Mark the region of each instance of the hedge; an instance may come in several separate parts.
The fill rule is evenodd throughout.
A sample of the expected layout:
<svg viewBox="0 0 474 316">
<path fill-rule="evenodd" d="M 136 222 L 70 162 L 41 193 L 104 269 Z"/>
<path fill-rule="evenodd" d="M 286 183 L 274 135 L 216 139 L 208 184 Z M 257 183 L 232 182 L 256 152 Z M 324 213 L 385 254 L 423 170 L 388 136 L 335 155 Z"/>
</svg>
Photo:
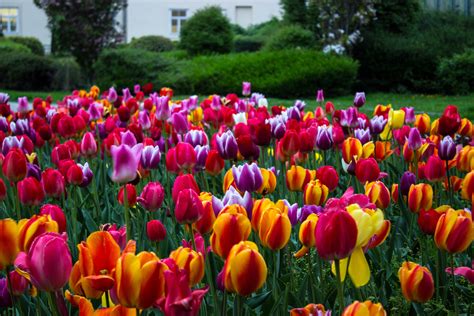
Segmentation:
<svg viewBox="0 0 474 316">
<path fill-rule="evenodd" d="M 58 58 L 54 58 L 53 62 L 55 69 L 55 73 L 52 85 L 52 90 L 68 91 L 79 88 L 84 86 L 85 80 L 84 76 L 79 65 L 73 57 L 62 57 Z"/>
<path fill-rule="evenodd" d="M 22 44 L 11 41 L 7 39 L 2 38 L 0 41 L 0 53 L 4 54 L 5 53 L 11 53 L 15 52 L 22 53 L 31 53 L 31 49 L 26 46 Z"/>
<path fill-rule="evenodd" d="M 38 39 L 34 37 L 15 36 L 12 36 L 8 37 L 9 40 L 23 45 L 29 48 L 33 54 L 39 55 L 40 56 L 44 56 L 45 52 L 44 53 L 44 48 L 42 44 Z"/>
<path fill-rule="evenodd" d="M 466 94 L 474 91 L 474 50 L 469 50 L 461 54 L 457 54 L 450 58 L 446 58 L 442 60 L 438 68 L 438 77 L 444 93 L 451 94 Z"/>
<path fill-rule="evenodd" d="M 240 92 L 242 81 L 251 81 L 253 90 L 275 97 L 287 98 L 294 97 L 306 97 L 314 94 L 317 89 L 323 88 L 328 94 L 335 95 L 346 94 L 350 92 L 357 74 L 358 64 L 349 58 L 325 54 L 310 50 L 286 50 L 275 52 L 266 52 L 246 53 L 211 56 L 202 56 L 189 60 L 180 61 L 170 70 L 160 75 L 164 80 L 160 83 L 171 87 L 181 94 L 203 94 Z"/>
<path fill-rule="evenodd" d="M 149 36 L 144 36 L 137 38 L 133 38 L 129 45 L 132 48 L 141 49 L 153 52 L 162 52 L 169 51 L 173 50 L 174 46 L 173 42 L 169 39 L 165 37 L 156 35 L 147 35 Z"/>
</svg>

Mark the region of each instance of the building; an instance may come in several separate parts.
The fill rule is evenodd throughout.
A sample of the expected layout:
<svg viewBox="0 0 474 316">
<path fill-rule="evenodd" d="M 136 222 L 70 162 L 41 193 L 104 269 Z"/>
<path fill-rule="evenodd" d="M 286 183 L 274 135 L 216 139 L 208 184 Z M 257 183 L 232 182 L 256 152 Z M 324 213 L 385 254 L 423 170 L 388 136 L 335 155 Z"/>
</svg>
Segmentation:
<svg viewBox="0 0 474 316">
<path fill-rule="evenodd" d="M 244 27 L 264 22 L 275 16 L 280 17 L 280 9 L 279 0 L 158 0 L 128 0 L 126 10 L 117 16 L 121 29 L 125 25 L 125 32 L 127 43 L 133 38 L 148 35 L 161 35 L 174 40 L 179 39 L 179 33 L 182 25 L 196 10 L 211 5 L 219 5 L 230 21 Z M 51 35 L 47 25 L 47 18 L 43 10 L 39 9 L 31 0 L 0 0 L 0 26 L 5 36 L 32 36 L 38 38 L 45 47 L 48 52 L 51 44 Z"/>
</svg>

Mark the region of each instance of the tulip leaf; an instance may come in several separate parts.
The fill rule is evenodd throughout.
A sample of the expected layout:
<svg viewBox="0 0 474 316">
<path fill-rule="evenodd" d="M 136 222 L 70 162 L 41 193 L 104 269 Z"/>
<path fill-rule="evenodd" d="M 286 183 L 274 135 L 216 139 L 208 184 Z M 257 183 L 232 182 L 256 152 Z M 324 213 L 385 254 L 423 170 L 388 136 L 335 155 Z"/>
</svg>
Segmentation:
<svg viewBox="0 0 474 316">
<path fill-rule="evenodd" d="M 96 223 L 93 219 L 90 211 L 84 208 L 82 208 L 82 212 L 85 222 L 86 225 L 89 232 L 93 232 L 98 230 L 98 227 Z"/>
<path fill-rule="evenodd" d="M 246 305 L 253 309 L 257 308 L 258 307 L 263 304 L 268 297 L 269 297 L 272 292 L 271 289 L 270 291 L 264 292 L 256 295 L 250 298 L 246 301 Z"/>
</svg>

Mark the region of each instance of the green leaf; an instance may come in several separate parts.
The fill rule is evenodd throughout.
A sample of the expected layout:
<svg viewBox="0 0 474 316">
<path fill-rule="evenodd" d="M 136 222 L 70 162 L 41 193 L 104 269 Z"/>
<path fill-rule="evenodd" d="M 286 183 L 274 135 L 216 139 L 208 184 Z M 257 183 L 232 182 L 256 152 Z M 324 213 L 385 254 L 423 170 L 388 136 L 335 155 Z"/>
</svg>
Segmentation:
<svg viewBox="0 0 474 316">
<path fill-rule="evenodd" d="M 270 295 L 272 293 L 271 289 L 270 291 L 264 292 L 256 295 L 250 298 L 246 301 L 246 305 L 253 309 L 257 308 L 258 307 L 263 304 Z"/>
</svg>

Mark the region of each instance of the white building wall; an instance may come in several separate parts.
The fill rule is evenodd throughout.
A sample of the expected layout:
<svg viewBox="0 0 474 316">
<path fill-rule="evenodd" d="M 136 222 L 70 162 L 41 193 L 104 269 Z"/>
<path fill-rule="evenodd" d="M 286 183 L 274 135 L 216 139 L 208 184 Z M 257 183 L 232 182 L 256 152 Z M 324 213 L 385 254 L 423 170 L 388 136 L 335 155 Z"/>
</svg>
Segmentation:
<svg viewBox="0 0 474 316">
<path fill-rule="evenodd" d="M 213 5 L 219 5 L 231 22 L 246 27 L 252 24 L 258 24 L 269 20 L 273 17 L 281 17 L 281 9 L 278 0 L 200 0 L 129 0 L 127 14 L 127 43 L 134 37 L 138 37 L 146 35 L 161 35 L 173 39 L 179 39 L 179 34 L 172 33 L 171 28 L 171 9 L 187 9 L 187 17 L 192 16 L 195 11 L 206 6 Z"/>
<path fill-rule="evenodd" d="M 39 9 L 33 2 L 33 0 L 0 0 L 0 8 L 13 7 L 18 9 L 18 24 L 19 26 L 17 34 L 12 34 L 10 35 L 27 36 L 37 37 L 45 47 L 46 51 L 50 51 L 51 39 L 51 34 L 47 26 L 47 17 L 43 10 Z"/>
</svg>

